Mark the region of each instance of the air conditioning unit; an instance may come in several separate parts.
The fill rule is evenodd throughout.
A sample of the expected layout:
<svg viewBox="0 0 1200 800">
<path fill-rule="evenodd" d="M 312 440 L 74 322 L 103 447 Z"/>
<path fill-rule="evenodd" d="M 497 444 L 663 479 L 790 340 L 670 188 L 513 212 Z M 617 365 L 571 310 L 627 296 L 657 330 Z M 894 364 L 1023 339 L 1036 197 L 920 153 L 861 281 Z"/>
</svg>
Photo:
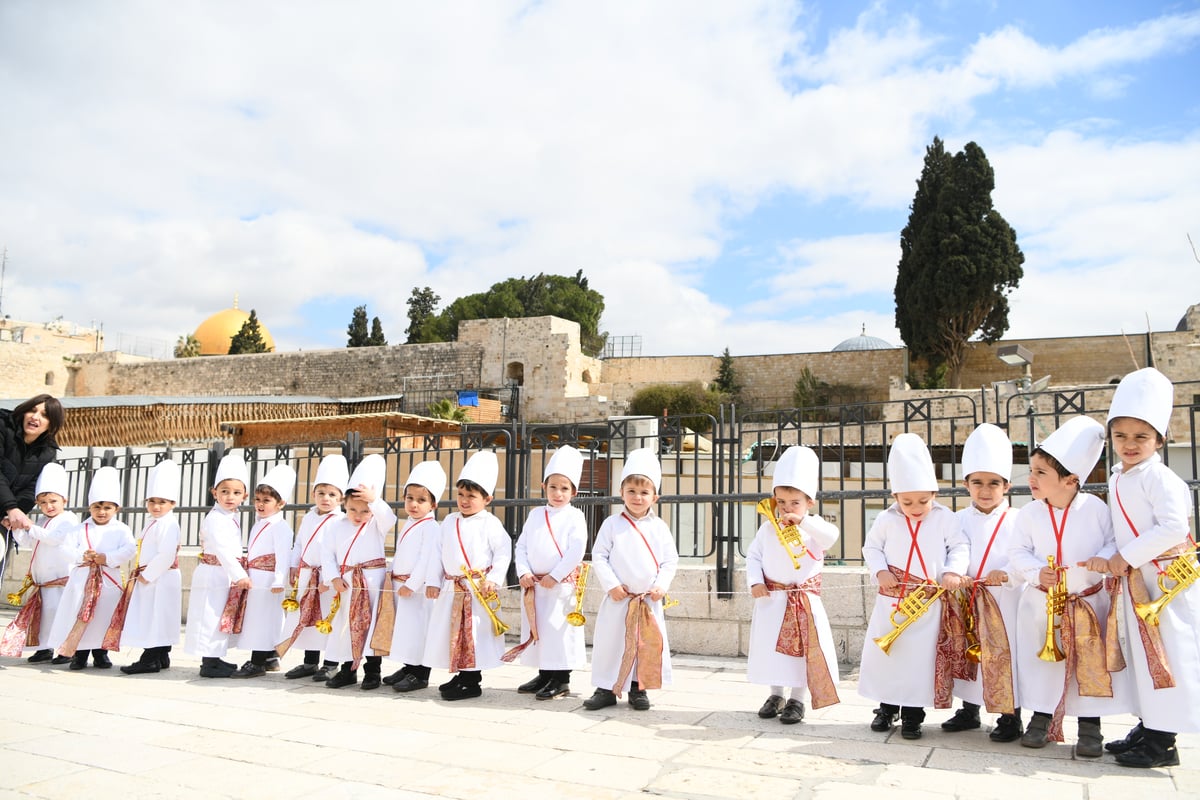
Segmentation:
<svg viewBox="0 0 1200 800">
<path fill-rule="evenodd" d="M 658 417 L 648 416 L 614 416 L 608 418 L 611 436 L 609 452 L 611 456 L 620 457 L 633 450 L 645 447 L 651 448 L 656 454 L 660 452 L 659 427 Z"/>
</svg>

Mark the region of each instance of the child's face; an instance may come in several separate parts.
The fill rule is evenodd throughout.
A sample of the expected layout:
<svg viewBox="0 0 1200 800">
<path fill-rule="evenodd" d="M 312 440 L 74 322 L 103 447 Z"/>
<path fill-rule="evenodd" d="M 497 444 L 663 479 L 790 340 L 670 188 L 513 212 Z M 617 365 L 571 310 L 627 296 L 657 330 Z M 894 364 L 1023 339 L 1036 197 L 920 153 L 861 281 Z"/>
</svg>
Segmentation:
<svg viewBox="0 0 1200 800">
<path fill-rule="evenodd" d="M 647 479 L 627 479 L 623 484 L 621 490 L 622 501 L 630 515 L 639 519 L 647 514 L 659 498 L 652 483 Z"/>
<path fill-rule="evenodd" d="M 1043 500 L 1057 507 L 1063 507 L 1068 504 L 1076 492 L 1078 485 L 1078 480 L 1073 474 L 1062 478 L 1055 468 L 1041 455 L 1034 453 L 1030 459 L 1030 465 L 1029 484 L 1032 496 L 1038 500 Z"/>
<path fill-rule="evenodd" d="M 270 492 L 261 488 L 256 490 L 254 497 L 254 506 L 257 517 L 261 519 L 272 516 L 283 509 L 284 503 Z"/>
<path fill-rule="evenodd" d="M 773 496 L 776 502 L 776 514 L 778 518 L 786 514 L 796 514 L 802 516 L 806 515 L 813 506 L 812 500 L 802 491 L 793 487 L 780 486 L 773 489 Z"/>
<path fill-rule="evenodd" d="M 1110 433 L 1114 450 L 1120 459 L 1124 469 L 1128 470 L 1150 457 L 1157 451 L 1159 444 L 1159 433 L 1151 426 L 1143 420 L 1130 417 L 1117 417 L 1110 426 Z"/>
<path fill-rule="evenodd" d="M 421 485 L 411 484 L 405 487 L 404 500 L 406 513 L 410 519 L 420 519 L 428 515 L 434 504 L 429 490 Z"/>
<path fill-rule="evenodd" d="M 245 499 L 246 493 L 246 487 L 240 480 L 223 480 L 211 490 L 216 504 L 226 511 L 235 511 Z"/>
<path fill-rule="evenodd" d="M 176 502 L 160 498 L 151 497 L 146 500 L 147 511 L 152 518 L 159 519 L 170 513 L 172 509 L 176 506 Z"/>
<path fill-rule="evenodd" d="M 459 511 L 465 517 L 472 516 L 484 510 L 491 501 L 491 497 L 483 494 L 477 490 L 461 486 L 456 488 L 456 500 Z"/>
<path fill-rule="evenodd" d="M 52 492 L 44 492 L 36 497 L 36 502 L 42 514 L 49 518 L 55 517 L 61 513 L 65 506 L 65 500 L 62 496 Z"/>
<path fill-rule="evenodd" d="M 329 484 L 318 484 L 314 487 L 313 494 L 314 504 L 319 514 L 326 514 L 331 512 L 341 504 L 342 498 L 342 492 L 334 486 Z"/>
<path fill-rule="evenodd" d="M 934 505 L 935 492 L 921 491 L 912 491 L 908 492 L 900 492 L 893 494 L 901 512 L 910 520 L 914 522 L 919 522 L 929 514 Z"/>
<path fill-rule="evenodd" d="M 997 473 L 979 471 L 971 473 L 967 478 L 967 486 L 972 502 L 977 509 L 985 513 L 989 513 L 1001 504 L 1010 488 L 1010 483 Z"/>
<path fill-rule="evenodd" d="M 558 474 L 551 474 L 543 484 L 543 491 L 549 506 L 553 508 L 560 508 L 568 505 L 575 494 L 575 489 L 568 477 Z"/>
<path fill-rule="evenodd" d="M 345 501 L 345 509 L 347 518 L 355 525 L 362 525 L 374 518 L 368 502 L 357 494 L 348 497 Z"/>
<path fill-rule="evenodd" d="M 90 514 L 94 522 L 98 525 L 105 525 L 114 518 L 119 508 L 115 503 L 103 501 L 90 504 L 89 509 Z"/>
</svg>

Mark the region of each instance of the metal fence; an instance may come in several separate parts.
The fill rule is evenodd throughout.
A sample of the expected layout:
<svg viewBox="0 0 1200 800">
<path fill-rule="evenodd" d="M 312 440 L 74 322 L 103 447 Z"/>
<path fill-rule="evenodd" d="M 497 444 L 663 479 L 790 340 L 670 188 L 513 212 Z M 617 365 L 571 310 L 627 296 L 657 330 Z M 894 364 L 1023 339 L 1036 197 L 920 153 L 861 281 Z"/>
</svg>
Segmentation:
<svg viewBox="0 0 1200 800">
<path fill-rule="evenodd" d="M 286 511 L 294 525 L 310 504 L 312 481 L 319 459 L 331 452 L 344 453 L 353 468 L 366 453 L 381 453 L 387 461 L 389 479 L 381 496 L 402 513 L 403 479 L 419 461 L 438 459 L 452 480 L 472 453 L 482 449 L 496 450 L 502 470 L 492 509 L 515 540 L 529 511 L 542 504 L 540 485 L 544 466 L 552 449 L 568 443 L 581 449 L 586 459 L 576 504 L 585 512 L 593 536 L 604 519 L 619 508 L 619 477 L 625 454 L 639 446 L 657 449 L 664 469 L 658 512 L 673 530 L 681 558 L 714 565 L 719 595 L 732 593 L 734 572 L 760 523 L 753 507 L 771 491 L 773 468 L 783 450 L 798 443 L 812 447 L 821 459 L 823 482 L 816 511 L 837 524 L 843 535 L 826 558 L 845 563 L 860 563 L 862 540 L 875 516 L 890 504 L 886 467 L 887 446 L 898 432 L 915 432 L 928 442 L 943 486 L 940 500 L 956 510 L 969 502 L 959 474 L 963 442 L 978 423 L 989 420 L 1009 429 L 1017 472 L 1012 493 L 1018 506 L 1029 498 L 1023 477 L 1030 449 L 1069 416 L 1086 412 L 1103 422 L 1113 386 L 1057 392 L 1031 393 L 994 401 L 986 395 L 946 393 L 929 398 L 762 412 L 736 417 L 729 407 L 718 417 L 623 418 L 566 424 L 521 424 L 469 425 L 463 433 L 425 435 L 415 447 L 412 438 L 365 440 L 350 432 L 343 440 L 244 449 L 252 483 L 276 464 L 289 463 L 298 473 L 297 493 Z M 166 457 L 181 464 L 181 502 L 177 508 L 185 546 L 198 546 L 200 521 L 211 506 L 210 483 L 225 446 L 191 449 L 96 451 L 63 460 L 71 480 L 69 506 L 84 515 L 91 472 L 101 465 L 113 465 L 123 473 L 123 519 L 136 530 L 145 523 L 144 489 L 150 468 Z M 1165 461 L 1189 483 L 1194 527 L 1200 508 L 1197 437 L 1200 395 L 1175 408 L 1173 439 L 1164 450 Z M 1093 473 L 1085 490 L 1103 494 L 1110 452 Z M 453 509 L 453 489 L 442 500 L 442 509 Z"/>
</svg>

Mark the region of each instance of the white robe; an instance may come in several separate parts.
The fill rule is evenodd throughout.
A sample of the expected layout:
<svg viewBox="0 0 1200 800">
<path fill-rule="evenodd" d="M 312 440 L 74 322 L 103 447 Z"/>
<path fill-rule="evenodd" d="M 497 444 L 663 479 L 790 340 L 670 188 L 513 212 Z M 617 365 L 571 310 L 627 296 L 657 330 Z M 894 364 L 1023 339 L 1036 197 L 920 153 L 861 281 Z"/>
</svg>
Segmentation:
<svg viewBox="0 0 1200 800">
<path fill-rule="evenodd" d="M 895 640 L 887 654 L 873 641 L 894 629 L 891 616 L 898 598 L 877 594 L 864 639 L 858 691 L 861 696 L 883 703 L 909 707 L 929 707 L 935 704 L 934 672 L 937 640 L 941 626 L 941 599 L 937 601 Z M 918 547 L 909 559 L 911 539 L 906 517 L 895 503 L 877 517 L 865 539 L 862 552 L 871 580 L 877 583 L 877 574 L 891 565 L 903 570 L 907 563 L 912 583 L 926 580 L 936 582 L 947 572 L 963 575 L 969 563 L 969 546 L 953 511 L 937 502 L 921 522 L 917 534 Z M 897 615 L 897 622 L 903 622 L 904 616 Z"/>
<path fill-rule="evenodd" d="M 273 589 L 283 590 L 289 587 L 288 576 L 293 534 L 281 511 L 266 518 L 256 519 L 249 531 L 247 545 L 247 563 L 257 558 L 274 555 L 276 564 L 273 570 L 262 570 L 251 567 L 247 571 L 252 583 L 247 595 L 242 630 L 238 640 L 238 648 L 253 651 L 273 651 L 285 636 L 283 632 L 285 615 L 281 603 L 286 595 Z"/>
<path fill-rule="evenodd" d="M 395 524 L 397 519 L 389 504 L 380 497 L 369 505 L 373 517 L 360 527 L 347 517 L 329 524 L 322 545 L 322 580 L 331 584 L 335 578 L 341 577 L 347 583 L 347 590 L 341 594 L 339 609 L 332 622 L 332 630 L 328 637 L 325 659 L 341 663 L 353 661 L 352 643 L 350 627 L 350 610 L 353 593 L 353 568 L 358 564 L 384 558 L 387 534 Z M 386 565 L 380 568 L 364 569 L 363 575 L 369 597 L 371 620 L 362 652 L 363 657 L 376 655 L 369 644 L 375 628 L 379 597 L 386 574 Z"/>
<path fill-rule="evenodd" d="M 335 509 L 324 515 L 318 513 L 314 506 L 302 518 L 291 553 L 290 568 L 298 570 L 298 601 L 303 599 L 303 591 L 317 591 L 317 588 L 307 589 L 313 568 L 301 567 L 302 562 L 314 568 L 321 581 L 322 542 L 326 532 L 344 518 L 344 513 L 339 509 Z M 328 637 L 317 630 L 315 626 L 309 626 L 302 631 L 292 646 L 293 650 L 320 651 L 325 649 Z M 281 640 L 289 638 L 299 621 L 299 610 L 286 614 Z M 330 591 L 319 594 L 322 619 L 328 615 L 334 594 Z"/>
<path fill-rule="evenodd" d="M 74 625 L 84 598 L 84 588 L 91 568 L 78 563 L 86 550 L 93 550 L 106 556 L 107 564 L 101 568 L 103 572 L 100 597 L 95 606 L 93 616 L 77 646 L 77 652 L 103 648 L 103 640 L 122 592 L 120 577 L 120 565 L 132 557 L 137 546 L 129 527 L 115 518 L 101 527 L 89 518 L 85 523 L 63 531 L 62 546 L 74 552 L 77 566 L 73 567 L 52 626 L 47 644 L 53 649 L 61 646 Z"/>
<path fill-rule="evenodd" d="M 442 522 L 426 563 L 426 586 L 440 586 L 440 592 L 431 611 L 422 665 L 444 669 L 449 667 L 451 617 L 456 583 L 444 575 L 461 576 L 464 564 L 473 570 L 488 570 L 487 578 L 501 590 L 505 587 L 507 571 L 512 557 L 512 540 L 500 521 L 485 509 L 469 517 L 463 517 L 460 512 L 453 512 Z M 472 669 L 476 671 L 500 666 L 505 647 L 504 635 L 495 635 L 491 618 L 472 594 L 470 598 L 476 664 Z"/>
<path fill-rule="evenodd" d="M 54 532 L 63 532 L 78 525 L 78 517 L 72 512 L 65 510 L 53 518 L 39 516 L 35 524 L 29 529 L 16 529 L 11 532 L 20 547 L 33 547 L 29 569 L 35 583 L 40 584 L 66 577 L 77 562 L 77 556 L 71 548 L 62 546 L 62 538 Z M 39 630 L 39 645 L 35 647 L 26 647 L 25 650 L 50 649 L 49 638 L 55 616 L 66 586 L 56 586 L 39 589 L 42 600 L 41 624 Z M 29 597 L 28 593 L 24 596 L 27 602 Z"/>
<path fill-rule="evenodd" d="M 1175 733 L 1200 731 L 1197 711 L 1200 707 L 1200 644 L 1197 633 L 1200 628 L 1200 581 L 1173 598 L 1160 612 L 1158 627 L 1175 687 L 1155 689 L 1146 664 L 1144 647 L 1137 628 L 1137 620 L 1126 581 L 1124 586 L 1114 613 L 1119 614 L 1119 632 L 1134 696 L 1133 711 L 1139 715 L 1147 728 Z M 1110 480 L 1109 503 L 1116 544 L 1121 555 L 1135 568 L 1140 569 L 1151 600 L 1162 596 L 1154 557 L 1184 542 L 1189 533 L 1190 498 L 1186 483 L 1161 462 L 1156 454 L 1125 472 L 1119 464 Z M 1138 532 L 1136 537 L 1125 518 L 1126 513 Z M 1163 560 L 1160 565 L 1165 569 L 1169 562 Z M 1169 587 L 1174 584 L 1170 579 L 1164 579 Z"/>
<path fill-rule="evenodd" d="M 400 531 L 392 564 L 392 578 L 395 597 L 395 615 L 389 660 L 413 666 L 422 665 L 429 618 L 434 602 L 425 597 L 426 568 L 432 541 L 437 541 L 439 526 L 433 510 L 418 520 L 408 519 Z M 400 597 L 399 591 L 402 586 L 413 591 L 409 597 Z M 406 575 L 407 579 L 401 582 L 401 577 Z"/>
<path fill-rule="evenodd" d="M 975 591 L 987 591 L 992 594 L 1000 610 L 1009 641 L 1013 681 L 1014 707 L 1021 708 L 1016 666 L 1017 609 L 1026 582 L 1009 569 L 1009 550 L 1017 512 L 1004 501 L 986 515 L 972 505 L 957 512 L 958 519 L 970 545 L 970 562 L 966 575 L 972 578 L 981 579 L 994 570 L 1003 570 L 1009 574 L 1007 582 L 998 586 L 979 586 Z M 982 666 L 975 681 L 954 680 L 954 695 L 967 702 L 983 706 Z M 982 563 L 986 552 L 986 563 Z"/>
<path fill-rule="evenodd" d="M 131 595 L 121 640 L 121 647 L 141 647 L 145 648 L 176 645 L 179 639 L 182 604 L 181 577 L 178 568 L 171 568 L 175 564 L 180 540 L 180 530 L 176 514 L 172 511 L 159 518 L 148 520 L 139 537 L 138 561 L 144 568 L 141 576 L 147 583 L 136 582 Z"/>
<path fill-rule="evenodd" d="M 759 528 L 746 556 L 746 577 L 748 586 L 765 583 L 764 578 L 780 584 L 801 585 L 822 572 L 824 553 L 838 540 L 838 528 L 817 515 L 807 515 L 799 527 L 808 553 L 798 552 L 799 569 L 794 566 L 772 523 L 766 522 Z M 782 686 L 808 689 L 807 658 L 790 656 L 777 652 L 776 646 L 787 606 L 787 591 L 771 591 L 767 597 L 754 599 L 747 664 L 747 679 L 752 683 L 771 686 Z M 837 654 L 827 614 L 819 594 L 809 593 L 808 600 L 819 643 L 834 684 L 838 681 Z M 808 696 L 795 698 L 806 702 Z"/>
<path fill-rule="evenodd" d="M 1063 693 L 1066 662 L 1043 661 L 1037 657 L 1046 642 L 1047 620 L 1047 594 L 1038 588 L 1038 572 L 1047 565 L 1047 556 L 1056 556 L 1056 541 L 1047 503 L 1035 501 L 1019 509 L 1013 530 L 1010 565 L 1021 578 L 1030 584 L 1019 602 L 1015 648 L 1020 697 L 1024 710 L 1053 714 Z M 1117 551 L 1107 506 L 1097 497 L 1079 492 L 1071 502 L 1065 525 L 1063 510 L 1054 509 L 1055 524 L 1065 529 L 1062 538 L 1062 562 L 1069 566 L 1066 573 L 1068 593 L 1078 593 L 1104 580 L 1105 576 L 1076 565 L 1095 555 L 1108 559 Z M 1081 697 L 1074 678 L 1066 695 L 1065 716 L 1089 717 L 1128 712 L 1132 706 L 1126 671 L 1111 674 L 1113 698 Z M 1102 588 L 1084 599 L 1095 610 L 1103 637 L 1110 603 L 1108 592 Z"/>
<path fill-rule="evenodd" d="M 184 647 L 185 652 L 195 656 L 223 658 L 229 648 L 237 646 L 237 634 L 221 632 L 219 625 L 232 584 L 249 576 L 239 562 L 242 552 L 241 530 L 237 512 L 228 512 L 216 505 L 206 516 L 201 524 L 200 541 L 203 553 L 218 558 L 220 565 L 197 564 L 193 576 L 190 593 Z"/>
<path fill-rule="evenodd" d="M 575 607 L 575 584 L 562 581 L 581 564 L 587 545 L 586 521 L 582 511 L 568 505 L 558 508 L 543 507 L 530 511 L 516 544 L 515 559 L 518 578 L 528 575 L 548 575 L 558 582 L 552 589 L 545 589 L 539 583 L 534 586 L 534 602 L 539 640 L 521 652 L 520 663 L 543 670 L 571 670 L 586 667 L 584 628 L 568 625 L 565 618 Z M 529 637 L 529 625 L 521 589 L 522 643 Z"/>
<path fill-rule="evenodd" d="M 676 573 L 678 556 L 674 539 L 666 524 L 652 510 L 636 521 L 636 529 L 620 512 L 611 516 L 600 526 L 592 552 L 592 575 L 605 594 L 598 610 L 593 637 L 592 680 L 595 687 L 624 693 L 637 678 L 637 662 L 621 687 L 615 688 L 625 647 L 625 618 L 630 598 L 615 602 L 607 593 L 622 584 L 630 594 L 644 594 L 656 585 L 667 592 Z M 661 683 L 665 686 L 671 682 L 672 672 L 668 634 L 661 602 L 647 599 L 648 603 L 662 636 L 663 643 Z"/>
</svg>

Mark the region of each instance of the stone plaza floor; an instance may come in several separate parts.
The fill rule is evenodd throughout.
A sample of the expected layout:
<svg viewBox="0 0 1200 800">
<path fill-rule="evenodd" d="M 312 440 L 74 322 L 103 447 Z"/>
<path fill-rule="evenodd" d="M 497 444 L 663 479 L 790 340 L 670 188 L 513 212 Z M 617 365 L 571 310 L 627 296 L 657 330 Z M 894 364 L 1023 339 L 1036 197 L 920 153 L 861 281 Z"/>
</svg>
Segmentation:
<svg viewBox="0 0 1200 800">
<path fill-rule="evenodd" d="M 1142 771 L 1118 767 L 1109 755 L 1097 762 L 1072 759 L 1073 719 L 1067 722 L 1068 743 L 1035 750 L 988 741 L 989 714 L 981 730 L 947 735 L 938 726 L 952 712 L 931 710 L 919 741 L 869 731 L 874 703 L 858 697 L 853 679 L 840 682 L 841 704 L 808 713 L 804 723 L 788 726 L 755 715 L 768 691 L 744 681 L 744 660 L 677 656 L 673 686 L 650 693 L 653 709 L 639 713 L 625 704 L 591 713 L 580 705 L 592 691 L 587 671 L 575 672 L 569 698 L 542 702 L 515 690 L 533 671 L 513 665 L 484 673 L 484 697 L 451 703 L 439 700 L 435 688 L 401 696 L 388 688 L 330 690 L 307 679 L 286 681 L 280 672 L 248 680 L 198 678 L 198 660 L 175 650 L 172 669 L 155 675 L 127 676 L 115 669 L 76 671 L 4 658 L 0 667 L 0 798 L 164 798 L 188 800 L 300 798 L 559 798 L 579 800 L 654 796 L 672 798 L 875 798 L 883 791 L 890 800 L 953 798 L 1079 800 L 1200 797 L 1200 735 L 1180 736 L 1182 767 Z M 1133 717 L 1104 719 L 1108 739 L 1124 735 Z M 137 652 L 112 655 L 117 666 L 131 662 Z M 446 681 L 445 672 L 434 671 L 433 682 Z"/>
</svg>

